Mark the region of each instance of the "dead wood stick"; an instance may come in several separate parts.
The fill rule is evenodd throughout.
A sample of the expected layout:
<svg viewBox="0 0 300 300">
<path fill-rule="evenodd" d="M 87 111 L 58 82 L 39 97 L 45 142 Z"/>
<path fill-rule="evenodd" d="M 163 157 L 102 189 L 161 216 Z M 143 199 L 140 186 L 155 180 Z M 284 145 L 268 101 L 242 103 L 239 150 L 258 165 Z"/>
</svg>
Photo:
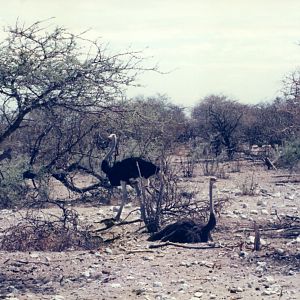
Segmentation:
<svg viewBox="0 0 300 300">
<path fill-rule="evenodd" d="M 42 264 L 48 266 L 51 264 L 49 262 L 33 261 L 17 260 L 16 261 L 16 262 L 24 264 Z"/>
<path fill-rule="evenodd" d="M 300 176 L 300 174 L 296 174 L 292 173 L 291 174 L 287 174 L 275 175 L 270 176 L 276 178 L 281 177 L 287 177 Z"/>
<path fill-rule="evenodd" d="M 220 245 L 215 245 L 215 244 L 211 246 L 207 245 L 208 246 L 191 246 L 184 244 L 169 242 L 164 242 L 166 243 L 154 244 L 149 245 L 150 250 L 151 249 L 154 248 L 158 248 L 168 246 L 174 246 L 189 249 L 207 249 L 220 248 L 224 248 Z"/>
<path fill-rule="evenodd" d="M 299 183 L 300 181 L 300 180 L 296 179 L 294 179 L 290 178 L 292 179 L 282 180 L 278 180 L 274 181 L 275 184 L 288 183 Z"/>
<path fill-rule="evenodd" d="M 146 249 L 135 249 L 131 250 L 125 250 L 126 252 L 126 254 L 141 253 L 154 253 L 154 250 Z"/>
<path fill-rule="evenodd" d="M 255 233 L 254 246 L 253 250 L 256 251 L 262 250 L 261 249 L 260 233 L 259 228 L 255 220 L 254 223 L 254 231 Z"/>
</svg>

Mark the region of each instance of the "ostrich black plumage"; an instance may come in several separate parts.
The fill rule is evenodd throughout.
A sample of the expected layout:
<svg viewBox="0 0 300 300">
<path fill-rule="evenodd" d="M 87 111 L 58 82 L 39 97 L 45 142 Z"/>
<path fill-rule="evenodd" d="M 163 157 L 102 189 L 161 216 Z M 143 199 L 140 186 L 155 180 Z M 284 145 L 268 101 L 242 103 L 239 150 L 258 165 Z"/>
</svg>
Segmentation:
<svg viewBox="0 0 300 300">
<path fill-rule="evenodd" d="M 211 237 L 210 232 L 215 228 L 216 224 L 216 219 L 214 210 L 213 205 L 213 200 L 212 193 L 213 185 L 216 181 L 215 177 L 211 177 L 209 183 L 209 198 L 210 216 L 208 221 L 206 225 L 202 226 L 191 219 L 183 220 L 178 221 L 172 224 L 167 225 L 165 228 L 149 237 L 148 240 L 153 241 L 160 240 L 164 242 L 168 241 L 172 242 L 183 243 L 190 243 L 207 242 Z"/>
<path fill-rule="evenodd" d="M 109 137 L 112 141 L 112 145 L 110 150 L 103 160 L 101 164 L 101 169 L 107 176 L 112 186 L 122 186 L 123 197 L 121 205 L 119 210 L 115 218 L 117 221 L 119 220 L 125 203 L 127 199 L 127 194 L 126 185 L 128 184 L 133 185 L 137 192 L 138 196 L 140 196 L 140 192 L 137 183 L 133 180 L 140 177 L 147 179 L 153 175 L 157 174 L 159 172 L 160 168 L 152 163 L 138 157 L 131 157 L 115 163 L 111 168 L 109 162 L 112 155 L 115 150 L 117 142 L 117 138 L 115 134 L 111 134 Z"/>
</svg>

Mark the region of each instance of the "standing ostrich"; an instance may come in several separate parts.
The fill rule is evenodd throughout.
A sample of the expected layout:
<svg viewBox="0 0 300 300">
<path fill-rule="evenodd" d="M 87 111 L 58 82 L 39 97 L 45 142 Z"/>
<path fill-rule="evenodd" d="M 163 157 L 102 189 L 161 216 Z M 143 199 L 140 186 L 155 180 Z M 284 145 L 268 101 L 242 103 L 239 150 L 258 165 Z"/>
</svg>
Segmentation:
<svg viewBox="0 0 300 300">
<path fill-rule="evenodd" d="M 108 138 L 112 140 L 112 145 L 110 150 L 105 157 L 101 164 L 101 169 L 107 176 L 112 186 L 121 186 L 123 195 L 121 204 L 118 212 L 115 218 L 116 221 L 119 221 L 124 205 L 127 199 L 127 194 L 126 185 L 129 184 L 134 186 L 137 192 L 138 196 L 140 196 L 140 192 L 137 185 L 137 182 L 134 182 L 134 179 L 141 177 L 147 179 L 151 176 L 159 172 L 160 168 L 152 163 L 142 159 L 138 157 L 131 157 L 115 163 L 111 168 L 109 165 L 109 161 L 112 155 L 116 148 L 117 138 L 115 134 L 111 134 Z"/>
<path fill-rule="evenodd" d="M 213 205 L 213 200 L 212 193 L 213 185 L 216 181 L 216 178 L 212 177 L 209 181 L 209 202 L 210 214 L 209 219 L 207 224 L 203 226 L 190 219 L 185 220 L 181 220 L 174 223 L 166 226 L 165 228 L 149 237 L 148 240 L 153 241 L 160 240 L 164 242 L 168 241 L 172 242 L 183 243 L 191 243 L 206 242 L 210 239 L 212 240 L 210 233 L 216 226 L 216 219 L 214 210 Z"/>
</svg>

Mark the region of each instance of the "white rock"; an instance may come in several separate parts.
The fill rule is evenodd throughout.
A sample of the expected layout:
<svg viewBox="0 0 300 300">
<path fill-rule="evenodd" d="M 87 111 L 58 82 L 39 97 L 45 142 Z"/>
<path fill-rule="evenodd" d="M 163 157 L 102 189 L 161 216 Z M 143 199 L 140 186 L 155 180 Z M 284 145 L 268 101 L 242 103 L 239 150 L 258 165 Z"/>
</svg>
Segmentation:
<svg viewBox="0 0 300 300">
<path fill-rule="evenodd" d="M 272 294 L 270 290 L 264 290 L 262 293 L 262 295 L 271 295 Z"/>
<path fill-rule="evenodd" d="M 150 261 L 154 260 L 154 256 L 143 256 L 142 259 L 146 261 Z"/>
<path fill-rule="evenodd" d="M 275 250 L 275 254 L 276 253 L 280 255 L 283 255 L 285 252 L 285 250 L 281 248 L 276 248 Z"/>
<path fill-rule="evenodd" d="M 275 280 L 273 276 L 266 276 L 265 279 L 265 281 L 269 283 L 270 284 L 276 283 L 275 282 Z"/>
<path fill-rule="evenodd" d="M 289 194 L 285 196 L 285 199 L 290 200 L 294 200 L 295 198 L 295 194 Z"/>
<path fill-rule="evenodd" d="M 253 236 L 249 236 L 247 241 L 245 241 L 249 244 L 253 244 L 255 240 L 255 237 Z M 263 246 L 267 244 L 267 243 L 264 239 L 260 239 L 260 244 Z"/>
<path fill-rule="evenodd" d="M 252 210 L 251 209 L 250 214 L 255 215 L 259 214 L 258 213 L 258 211 L 256 210 Z"/>
<path fill-rule="evenodd" d="M 108 248 L 105 248 L 105 252 L 108 254 L 112 254 L 113 252 L 110 248 L 106 247 Z"/>
<path fill-rule="evenodd" d="M 85 271 L 81 273 L 81 275 L 87 278 L 91 276 L 91 275 L 90 271 Z"/>
<path fill-rule="evenodd" d="M 248 216 L 244 214 L 242 214 L 241 213 L 240 218 L 244 220 L 248 219 Z"/>
<path fill-rule="evenodd" d="M 31 253 L 30 256 L 32 258 L 39 258 L 39 254 L 37 253 Z"/>
<path fill-rule="evenodd" d="M 110 286 L 114 288 L 120 288 L 121 286 L 121 284 L 119 283 L 111 283 Z"/>
<path fill-rule="evenodd" d="M 261 212 L 262 215 L 268 215 L 269 213 L 266 209 L 262 209 Z"/>
<path fill-rule="evenodd" d="M 51 300 L 64 300 L 65 299 L 64 296 L 60 295 L 56 295 L 52 297 Z"/>
<path fill-rule="evenodd" d="M 198 292 L 200 291 L 194 293 L 194 297 L 201 298 L 202 297 L 204 293 L 202 292 Z"/>
<path fill-rule="evenodd" d="M 278 198 L 281 197 L 281 193 L 279 192 L 275 192 L 277 193 L 272 194 L 272 197 Z"/>
</svg>

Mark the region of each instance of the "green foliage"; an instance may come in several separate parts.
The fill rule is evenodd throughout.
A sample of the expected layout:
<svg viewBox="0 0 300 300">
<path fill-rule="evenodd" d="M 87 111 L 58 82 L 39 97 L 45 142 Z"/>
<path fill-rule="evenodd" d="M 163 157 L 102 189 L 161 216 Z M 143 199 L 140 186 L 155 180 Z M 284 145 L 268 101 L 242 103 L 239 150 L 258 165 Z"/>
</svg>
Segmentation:
<svg viewBox="0 0 300 300">
<path fill-rule="evenodd" d="M 22 173 L 26 170 L 26 164 L 24 159 L 19 159 L 8 163 L 3 163 L 0 167 L 0 208 L 11 208 L 21 204 L 24 199 L 27 192 L 27 189 L 25 185 L 22 177 Z"/>
<path fill-rule="evenodd" d="M 297 139 L 293 141 L 291 141 L 284 146 L 279 162 L 279 165 L 283 167 L 291 168 L 295 168 L 299 167 L 300 157 L 300 138 Z"/>
</svg>

